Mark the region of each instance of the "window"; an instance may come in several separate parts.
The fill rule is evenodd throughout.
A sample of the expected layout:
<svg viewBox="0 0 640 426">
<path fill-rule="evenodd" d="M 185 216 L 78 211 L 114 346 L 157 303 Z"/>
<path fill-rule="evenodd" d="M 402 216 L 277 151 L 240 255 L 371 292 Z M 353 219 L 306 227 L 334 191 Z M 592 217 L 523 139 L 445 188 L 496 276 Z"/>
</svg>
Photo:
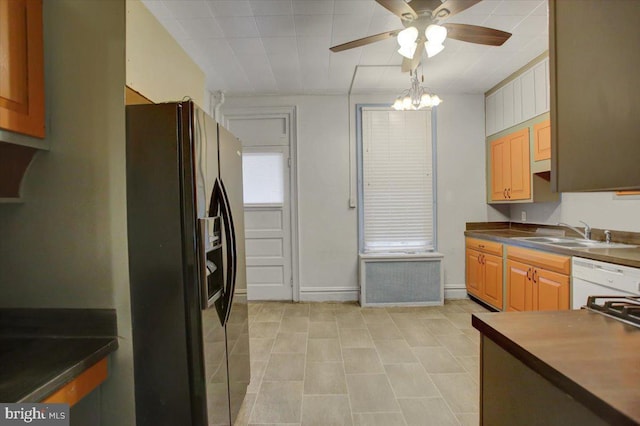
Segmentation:
<svg viewBox="0 0 640 426">
<path fill-rule="evenodd" d="M 251 152 L 246 149 L 243 155 L 243 192 L 244 204 L 283 204 L 284 200 L 284 190 L 283 171 L 285 166 L 283 153 L 279 152 Z"/>
<path fill-rule="evenodd" d="M 432 144 L 431 111 L 415 111 L 405 112 L 363 107 L 359 109 L 361 122 L 359 162 L 360 200 L 360 250 L 366 253 L 375 252 L 407 252 L 434 250 L 433 142 Z"/>
</svg>

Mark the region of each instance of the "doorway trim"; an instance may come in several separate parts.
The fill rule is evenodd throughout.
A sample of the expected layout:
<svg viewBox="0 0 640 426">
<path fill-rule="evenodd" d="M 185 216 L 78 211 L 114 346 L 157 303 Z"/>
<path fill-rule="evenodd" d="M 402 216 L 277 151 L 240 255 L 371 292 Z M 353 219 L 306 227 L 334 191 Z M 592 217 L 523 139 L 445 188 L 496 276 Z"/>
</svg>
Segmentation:
<svg viewBox="0 0 640 426">
<path fill-rule="evenodd" d="M 289 141 L 290 173 L 289 174 L 290 202 L 291 270 L 292 300 L 296 302 L 300 301 L 299 243 L 298 176 L 297 157 L 298 159 L 297 134 L 297 115 L 296 106 L 288 106 L 284 107 L 227 107 L 223 108 L 223 119 L 226 128 L 230 128 L 229 120 L 240 120 L 274 118 L 276 117 L 280 118 L 284 117 L 288 125 Z"/>
</svg>

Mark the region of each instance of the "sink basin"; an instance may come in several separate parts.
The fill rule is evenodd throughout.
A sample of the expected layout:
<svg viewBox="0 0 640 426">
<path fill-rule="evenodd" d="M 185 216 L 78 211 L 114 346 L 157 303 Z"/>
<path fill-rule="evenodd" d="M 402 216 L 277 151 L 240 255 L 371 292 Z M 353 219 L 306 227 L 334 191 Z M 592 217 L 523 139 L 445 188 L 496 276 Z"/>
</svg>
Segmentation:
<svg viewBox="0 0 640 426">
<path fill-rule="evenodd" d="M 584 241 L 566 242 L 561 242 L 549 243 L 549 244 L 562 247 L 571 248 L 630 248 L 637 247 L 636 245 L 632 245 L 621 243 L 608 243 L 600 241 L 596 241 L 582 240 Z"/>
<path fill-rule="evenodd" d="M 579 241 L 581 240 L 577 238 L 561 237 L 517 237 L 516 239 L 520 240 L 524 240 L 532 242 L 551 244 L 555 244 L 570 243 Z"/>
<path fill-rule="evenodd" d="M 563 237 L 519 237 L 514 239 L 516 239 L 562 247 L 567 248 L 633 248 L 638 246 L 622 243 L 608 243 L 601 241 L 587 240 L 579 238 Z"/>
</svg>

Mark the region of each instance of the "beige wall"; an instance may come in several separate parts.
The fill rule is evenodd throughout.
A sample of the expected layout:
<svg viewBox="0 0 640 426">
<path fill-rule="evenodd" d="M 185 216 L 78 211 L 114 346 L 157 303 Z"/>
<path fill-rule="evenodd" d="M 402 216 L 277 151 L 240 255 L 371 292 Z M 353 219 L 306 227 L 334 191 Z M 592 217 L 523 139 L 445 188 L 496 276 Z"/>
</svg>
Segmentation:
<svg viewBox="0 0 640 426">
<path fill-rule="evenodd" d="M 127 15 L 126 20 L 126 84 L 154 102 L 178 101 L 187 96 L 192 98 L 196 104 L 202 107 L 206 107 L 205 100 L 205 74 L 191 59 L 144 5 L 140 0 L 126 0 Z"/>
<path fill-rule="evenodd" d="M 126 215 L 124 83 L 125 79 L 125 0 L 98 1 L 56 0 L 44 2 L 45 76 L 48 118 L 47 135 L 51 150 L 37 153 L 23 181 L 23 204 L 0 204 L 0 299 L 2 307 L 115 308 L 118 316 L 119 348 L 111 359 L 110 376 L 100 390 L 103 425 L 130 425 L 135 423 L 134 416 Z"/>
<path fill-rule="evenodd" d="M 296 106 L 297 119 L 299 258 L 300 284 L 303 299 L 324 300 L 347 299 L 355 300 L 358 296 L 358 224 L 357 209 L 348 207 L 356 196 L 350 184 L 355 181 L 355 143 L 349 135 L 354 132 L 355 121 L 350 125 L 349 111 L 355 111 L 355 104 L 389 103 L 395 95 L 386 96 L 352 96 L 350 108 L 348 96 L 296 96 L 228 97 L 221 110 L 256 106 L 263 107 Z M 465 222 L 508 219 L 509 206 L 487 206 L 485 198 L 484 129 L 484 95 L 469 95 L 439 94 L 445 100 L 437 112 L 437 216 L 438 250 L 445 254 L 445 295 L 451 298 L 466 296 L 464 281 L 464 234 Z"/>
</svg>

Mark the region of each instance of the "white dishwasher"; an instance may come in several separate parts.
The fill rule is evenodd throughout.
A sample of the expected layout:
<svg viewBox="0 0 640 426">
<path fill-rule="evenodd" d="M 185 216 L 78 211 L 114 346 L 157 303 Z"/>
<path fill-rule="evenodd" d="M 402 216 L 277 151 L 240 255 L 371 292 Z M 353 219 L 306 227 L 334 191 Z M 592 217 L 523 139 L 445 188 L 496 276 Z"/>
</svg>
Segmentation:
<svg viewBox="0 0 640 426">
<path fill-rule="evenodd" d="M 577 257 L 572 257 L 572 309 L 579 309 L 587 303 L 587 296 L 626 296 L 631 295 L 636 296 L 640 296 L 640 269 Z"/>
</svg>

